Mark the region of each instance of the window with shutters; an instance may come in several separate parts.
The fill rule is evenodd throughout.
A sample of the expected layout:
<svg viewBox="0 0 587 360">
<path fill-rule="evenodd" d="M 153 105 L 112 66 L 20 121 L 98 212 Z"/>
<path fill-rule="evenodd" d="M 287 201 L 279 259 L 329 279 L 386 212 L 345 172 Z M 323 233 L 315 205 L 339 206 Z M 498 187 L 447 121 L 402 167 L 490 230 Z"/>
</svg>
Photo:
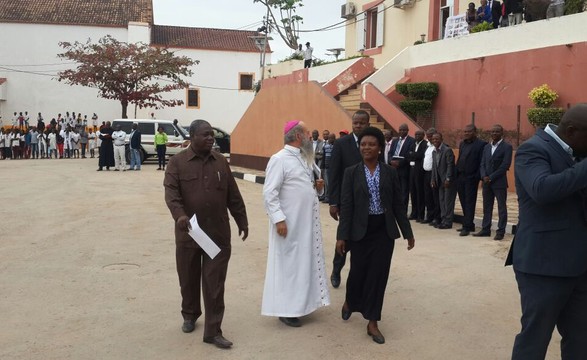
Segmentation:
<svg viewBox="0 0 587 360">
<path fill-rule="evenodd" d="M 239 73 L 239 90 L 252 91 L 254 90 L 254 73 Z"/>
<path fill-rule="evenodd" d="M 384 4 L 382 3 L 364 11 L 365 12 L 357 17 L 356 27 L 357 31 L 357 51 L 361 51 L 378 48 L 383 46 L 384 30 L 384 17 L 386 9 Z"/>
<path fill-rule="evenodd" d="M 195 109 L 199 109 L 200 107 L 200 98 L 199 89 L 193 88 L 190 88 L 186 89 L 186 107 L 188 108 Z"/>
</svg>

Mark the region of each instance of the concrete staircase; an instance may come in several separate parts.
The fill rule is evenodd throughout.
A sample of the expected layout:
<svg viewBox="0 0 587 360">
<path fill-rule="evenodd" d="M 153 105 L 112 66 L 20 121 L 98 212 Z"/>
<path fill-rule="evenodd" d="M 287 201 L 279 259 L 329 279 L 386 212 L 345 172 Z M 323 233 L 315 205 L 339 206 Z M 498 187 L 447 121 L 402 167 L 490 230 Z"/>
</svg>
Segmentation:
<svg viewBox="0 0 587 360">
<path fill-rule="evenodd" d="M 367 111 L 370 115 L 370 126 L 376 127 L 382 130 L 386 129 L 385 123 L 372 108 L 368 103 L 362 102 L 361 95 L 361 90 L 356 88 L 348 90 L 345 94 L 339 95 L 339 104 L 352 116 L 356 111 L 361 110 Z"/>
</svg>

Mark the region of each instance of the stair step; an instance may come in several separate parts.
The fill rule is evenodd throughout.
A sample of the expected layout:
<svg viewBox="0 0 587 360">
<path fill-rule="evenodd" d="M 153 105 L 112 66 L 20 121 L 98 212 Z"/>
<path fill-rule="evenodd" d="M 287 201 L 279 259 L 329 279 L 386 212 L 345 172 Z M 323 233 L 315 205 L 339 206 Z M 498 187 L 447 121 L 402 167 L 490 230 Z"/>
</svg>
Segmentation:
<svg viewBox="0 0 587 360">
<path fill-rule="evenodd" d="M 359 94 L 360 96 L 361 92 L 361 89 L 351 89 L 350 91 L 349 89 L 347 95 Z"/>
<path fill-rule="evenodd" d="M 361 100 L 361 94 L 359 93 L 356 94 L 342 95 L 341 94 L 339 102 L 340 101 L 347 100 Z"/>
</svg>

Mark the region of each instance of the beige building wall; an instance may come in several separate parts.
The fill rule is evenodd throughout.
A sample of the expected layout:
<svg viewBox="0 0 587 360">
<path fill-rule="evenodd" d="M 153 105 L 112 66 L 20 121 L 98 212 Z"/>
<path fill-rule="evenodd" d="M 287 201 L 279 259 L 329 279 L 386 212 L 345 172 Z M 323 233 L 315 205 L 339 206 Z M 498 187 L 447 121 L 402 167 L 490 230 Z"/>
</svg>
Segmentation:
<svg viewBox="0 0 587 360">
<path fill-rule="evenodd" d="M 407 46 L 413 45 L 415 41 L 421 40 L 421 34 L 425 34 L 428 41 L 429 6 L 431 0 L 424 0 L 414 1 L 412 5 L 401 8 L 388 7 L 395 2 L 391 0 L 382 1 L 355 0 L 346 3 L 354 3 L 357 16 L 347 21 L 345 46 L 346 56 L 352 56 L 362 54 L 371 56 L 375 61 L 375 67 L 380 68 Z M 365 21 L 362 21 L 363 15 L 359 15 L 366 9 L 364 8 L 373 6 L 386 9 L 377 15 L 383 14 L 383 42 L 382 46 L 361 51 L 357 40 L 358 26 Z"/>
</svg>

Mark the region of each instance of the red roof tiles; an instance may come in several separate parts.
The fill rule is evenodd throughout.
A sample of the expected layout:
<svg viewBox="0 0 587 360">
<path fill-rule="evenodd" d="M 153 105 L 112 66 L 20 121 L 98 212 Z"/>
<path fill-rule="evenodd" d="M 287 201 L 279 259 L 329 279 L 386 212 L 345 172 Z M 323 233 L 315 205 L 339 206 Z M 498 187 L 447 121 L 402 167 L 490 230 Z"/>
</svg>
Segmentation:
<svg viewBox="0 0 587 360">
<path fill-rule="evenodd" d="M 251 31 L 205 28 L 199 28 L 153 25 L 152 30 L 151 44 L 157 46 L 202 49 L 245 52 L 261 52 L 255 44 L 255 40 L 250 37 L 255 36 L 260 36 L 258 32 Z M 267 44 L 266 51 L 271 52 L 269 44 Z"/>
<path fill-rule="evenodd" d="M 102 26 L 126 27 L 129 22 L 138 22 L 153 23 L 153 17 L 152 0 L 0 0 L 0 22 L 34 23 L 53 24 L 91 25 Z"/>
</svg>

